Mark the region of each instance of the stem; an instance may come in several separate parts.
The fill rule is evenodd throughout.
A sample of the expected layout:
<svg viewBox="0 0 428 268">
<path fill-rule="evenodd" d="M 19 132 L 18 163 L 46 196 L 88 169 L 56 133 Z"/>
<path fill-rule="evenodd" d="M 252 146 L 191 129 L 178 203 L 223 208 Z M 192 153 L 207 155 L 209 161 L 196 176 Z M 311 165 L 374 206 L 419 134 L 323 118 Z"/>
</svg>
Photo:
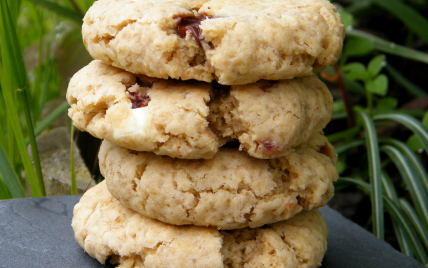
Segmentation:
<svg viewBox="0 0 428 268">
<path fill-rule="evenodd" d="M 337 80 L 339 87 L 339 91 L 344 102 L 348 119 L 349 124 L 351 128 L 355 127 L 355 119 L 352 110 L 352 106 L 350 102 L 349 97 L 346 90 L 340 71 L 337 65 L 334 65 L 333 67 L 337 75 Z"/>
<path fill-rule="evenodd" d="M 82 10 L 80 8 L 75 1 L 76 0 L 70 0 L 70 2 L 73 6 L 77 13 L 84 15 L 82 14 L 84 14 Z"/>
<path fill-rule="evenodd" d="M 27 125 L 28 135 L 32 152 L 34 165 L 36 173 L 36 176 L 40 190 L 43 196 L 46 196 L 43 175 L 41 171 L 41 166 L 40 161 L 37 144 L 35 139 L 34 130 L 30 113 L 28 100 L 27 97 L 27 91 L 29 90 L 23 90 L 21 91 L 17 91 L 19 92 L 22 99 L 25 117 L 26 125 Z"/>
</svg>

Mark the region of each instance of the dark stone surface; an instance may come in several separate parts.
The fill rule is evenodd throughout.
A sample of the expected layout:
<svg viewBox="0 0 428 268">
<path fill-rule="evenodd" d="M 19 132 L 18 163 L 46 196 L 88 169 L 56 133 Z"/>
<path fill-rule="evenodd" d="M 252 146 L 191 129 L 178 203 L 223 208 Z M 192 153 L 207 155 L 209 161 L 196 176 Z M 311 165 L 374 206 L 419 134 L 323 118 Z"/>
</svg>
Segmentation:
<svg viewBox="0 0 428 268">
<path fill-rule="evenodd" d="M 73 206 L 78 202 L 80 196 L 53 196 L 55 197 L 17 199 L 0 201 L 0 267 L 60 267 L 64 268 L 71 267 L 105 267 L 93 259 L 82 250 L 75 240 L 71 226 L 71 222 Z M 329 227 L 328 250 L 323 263 L 323 268 L 358 268 L 425 267 L 414 260 L 398 252 L 386 243 L 378 239 L 362 228 L 346 219 L 332 209 L 326 207 L 321 210 Z"/>
</svg>

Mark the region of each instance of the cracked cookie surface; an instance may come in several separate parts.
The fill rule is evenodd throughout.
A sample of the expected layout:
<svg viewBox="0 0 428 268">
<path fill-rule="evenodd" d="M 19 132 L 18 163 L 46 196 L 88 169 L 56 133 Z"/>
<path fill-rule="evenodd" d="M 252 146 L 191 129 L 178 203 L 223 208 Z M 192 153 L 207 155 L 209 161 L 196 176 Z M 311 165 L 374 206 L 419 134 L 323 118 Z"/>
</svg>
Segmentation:
<svg viewBox="0 0 428 268">
<path fill-rule="evenodd" d="M 231 86 L 224 86 L 214 83 L 157 79 L 135 74 L 104 64 L 100 61 L 94 61 L 74 75 L 69 84 L 66 98 L 70 104 L 69 115 L 76 127 L 97 137 L 136 151 L 150 151 L 157 154 L 186 159 L 211 159 L 221 145 L 233 139 L 239 139 L 240 149 L 257 158 L 273 158 L 287 155 L 295 147 L 308 142 L 324 128 L 331 118 L 332 110 L 332 97 L 326 86 L 315 76 L 276 81 L 261 81 L 247 85 Z"/>
<path fill-rule="evenodd" d="M 117 268 L 144 267 L 194 267 L 203 268 L 226 267 L 234 268 L 241 267 L 253 268 L 260 267 L 306 268 L 319 267 L 327 247 L 326 238 L 328 234 L 327 227 L 319 211 L 305 211 L 288 220 L 268 225 L 263 228 L 220 231 L 214 228 L 191 226 L 176 226 L 167 224 L 151 219 L 125 207 L 108 192 L 104 181 L 85 193 L 74 209 L 72 224 L 76 240 L 85 251 L 103 264 L 107 261 L 118 264 Z"/>
<path fill-rule="evenodd" d="M 335 166 L 336 157 L 331 146 L 323 135 L 310 147 L 300 147 L 285 157 L 267 160 L 253 158 L 237 150 L 221 148 L 212 160 L 194 160 L 176 159 L 145 152 L 135 152 L 104 141 L 101 146 L 99 154 L 100 169 L 112 195 L 119 199 L 122 204 L 144 215 L 167 223 L 179 225 L 192 224 L 202 226 L 210 226 L 222 229 L 231 229 L 247 227 L 256 227 L 290 218 L 302 210 L 310 210 L 324 205 L 333 195 L 334 188 L 333 183 L 338 176 Z"/>
<path fill-rule="evenodd" d="M 243 0 L 239 1 L 219 0 L 186 0 L 172 1 L 136 0 L 98 0 L 89 10 L 85 16 L 82 31 L 84 43 L 92 57 L 109 64 L 131 72 L 164 79 L 170 78 L 186 80 L 193 79 L 209 82 L 215 80 L 224 85 L 239 85 L 251 83 L 262 79 L 271 80 L 278 80 L 310 75 L 336 62 L 341 51 L 344 34 L 343 24 L 334 6 L 325 0 L 287 0 L 279 1 Z"/>
</svg>

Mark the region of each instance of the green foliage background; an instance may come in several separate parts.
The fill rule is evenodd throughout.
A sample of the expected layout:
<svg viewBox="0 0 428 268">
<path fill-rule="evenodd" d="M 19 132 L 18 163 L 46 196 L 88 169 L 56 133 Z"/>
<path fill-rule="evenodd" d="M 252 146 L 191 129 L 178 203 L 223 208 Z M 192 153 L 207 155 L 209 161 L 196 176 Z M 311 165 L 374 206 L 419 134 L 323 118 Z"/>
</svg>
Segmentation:
<svg viewBox="0 0 428 268">
<path fill-rule="evenodd" d="M 336 191 L 342 191 L 351 188 L 369 195 L 371 202 L 371 216 L 367 225 L 382 240 L 385 235 L 385 215 L 389 215 L 401 251 L 426 265 L 428 260 L 428 177 L 426 169 L 428 146 L 428 116 L 426 112 L 428 92 L 425 86 L 428 58 L 428 21 L 426 17 L 428 6 L 427 0 L 343 0 L 335 2 L 346 26 L 346 36 L 342 56 L 336 65 L 328 68 L 319 74 L 329 85 L 335 98 L 333 120 L 325 131 L 339 156 L 338 169 L 341 176 L 336 185 Z M 65 93 L 70 77 L 91 60 L 83 45 L 80 31 L 83 16 L 94 0 L 1 0 L 0 38 L 0 154 L 0 199 L 26 197 L 22 186 L 25 180 L 29 185 L 33 196 L 41 196 L 45 194 L 35 138 L 51 125 L 69 107 L 65 100 Z M 426 106 L 407 108 L 421 100 Z M 28 154 L 27 145 L 31 145 L 33 162 Z M 75 180 L 72 192 L 76 193 Z"/>
</svg>

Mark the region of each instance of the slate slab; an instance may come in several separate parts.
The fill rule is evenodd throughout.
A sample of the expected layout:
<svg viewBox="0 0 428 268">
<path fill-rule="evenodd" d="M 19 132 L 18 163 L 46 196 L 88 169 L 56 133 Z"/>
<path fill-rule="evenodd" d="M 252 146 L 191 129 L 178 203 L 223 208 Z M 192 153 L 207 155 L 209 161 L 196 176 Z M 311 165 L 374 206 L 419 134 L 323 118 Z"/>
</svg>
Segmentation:
<svg viewBox="0 0 428 268">
<path fill-rule="evenodd" d="M 4 268 L 27 267 L 107 267 L 86 255 L 74 239 L 74 235 L 70 225 L 74 206 L 79 200 L 81 196 L 52 196 L 52 197 L 18 199 L 0 201 L 0 267 Z M 389 268 L 425 267 L 423 265 L 393 249 L 390 245 L 376 238 L 371 234 L 357 225 L 344 218 L 338 213 L 330 208 L 326 207 L 321 209 L 329 228 L 330 234 L 328 241 L 328 250 L 323 263 L 323 268 Z"/>
</svg>

